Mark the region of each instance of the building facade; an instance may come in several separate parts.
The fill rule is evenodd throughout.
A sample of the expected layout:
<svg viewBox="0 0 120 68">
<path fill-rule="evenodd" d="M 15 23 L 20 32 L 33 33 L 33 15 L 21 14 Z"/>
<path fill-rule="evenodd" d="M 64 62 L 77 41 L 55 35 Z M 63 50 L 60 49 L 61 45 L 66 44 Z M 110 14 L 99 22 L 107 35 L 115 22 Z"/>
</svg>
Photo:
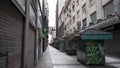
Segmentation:
<svg viewBox="0 0 120 68">
<path fill-rule="evenodd" d="M 106 54 L 116 56 L 120 56 L 120 55 L 114 53 L 120 53 L 119 49 L 120 47 L 120 43 L 118 42 L 120 39 L 116 36 L 119 36 L 120 31 L 119 27 L 120 23 L 120 1 L 118 0 L 98 0 L 100 1 L 94 0 L 66 0 L 63 7 L 62 6 L 62 11 L 61 11 L 59 16 L 58 14 L 58 27 L 62 25 L 63 21 L 64 23 L 64 36 L 66 36 L 68 34 L 76 31 L 79 32 L 83 31 L 87 29 L 94 28 L 94 29 L 98 29 L 110 32 L 113 34 L 113 39 L 111 40 L 105 41 L 105 46 Z"/>
<path fill-rule="evenodd" d="M 47 1 L 48 0 L 43 0 L 43 21 L 42 26 L 43 24 L 42 29 L 44 30 L 42 30 L 44 35 L 43 40 L 44 40 L 43 43 L 43 51 L 45 51 L 48 44 L 48 35 L 49 29 L 48 24 L 49 20 L 48 22 L 49 11 L 49 7 Z"/>
<path fill-rule="evenodd" d="M 45 1 L 41 0 L 1 0 L 0 3 L 0 37 L 0 68 L 33 68 L 37 63 L 39 58 L 42 54 L 43 52 L 43 48 L 41 47 L 45 46 L 43 44 L 43 40 L 45 44 L 46 43 L 48 43 L 42 39 L 44 38 L 44 34 L 42 32 L 42 28 L 44 21 L 47 21 L 44 18 L 45 14 L 44 16 L 43 11 L 44 13 L 43 9 L 45 10 L 47 9 L 41 7 L 47 5 L 42 3 Z M 48 10 L 47 11 L 48 13 Z"/>
</svg>

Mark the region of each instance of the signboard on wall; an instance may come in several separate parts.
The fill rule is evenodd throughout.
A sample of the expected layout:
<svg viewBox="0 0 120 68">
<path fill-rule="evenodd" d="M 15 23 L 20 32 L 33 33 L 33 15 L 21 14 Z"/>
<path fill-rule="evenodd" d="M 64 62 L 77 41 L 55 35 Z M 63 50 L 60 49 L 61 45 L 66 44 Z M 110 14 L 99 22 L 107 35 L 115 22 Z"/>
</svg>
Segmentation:
<svg viewBox="0 0 120 68">
<path fill-rule="evenodd" d="M 43 26 L 42 29 L 42 33 L 46 35 L 48 34 L 48 27 L 47 26 Z"/>
</svg>

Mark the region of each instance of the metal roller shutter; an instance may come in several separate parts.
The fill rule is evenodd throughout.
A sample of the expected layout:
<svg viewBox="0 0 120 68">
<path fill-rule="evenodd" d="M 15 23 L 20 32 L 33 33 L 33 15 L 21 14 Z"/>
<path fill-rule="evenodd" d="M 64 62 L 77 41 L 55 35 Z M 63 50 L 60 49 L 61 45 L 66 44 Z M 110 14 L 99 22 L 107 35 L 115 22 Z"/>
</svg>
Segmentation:
<svg viewBox="0 0 120 68">
<path fill-rule="evenodd" d="M 29 29 L 29 47 L 27 47 L 28 51 L 28 59 L 31 59 L 29 60 L 28 61 L 28 68 L 33 68 L 34 66 L 35 59 L 34 61 L 35 57 L 35 30 L 34 29 L 30 24 Z"/>
<path fill-rule="evenodd" d="M 1 66 L 0 68 L 6 68 L 6 64 L 8 68 L 20 68 L 21 66 L 21 53 L 22 39 L 22 23 L 18 21 L 15 19 L 14 19 L 8 15 L 7 15 L 4 13 L 0 11 L 0 66 Z M 5 54 L 5 53 L 7 54 L 3 56 L 5 57 L 1 57 L 4 55 L 1 54 Z"/>
</svg>

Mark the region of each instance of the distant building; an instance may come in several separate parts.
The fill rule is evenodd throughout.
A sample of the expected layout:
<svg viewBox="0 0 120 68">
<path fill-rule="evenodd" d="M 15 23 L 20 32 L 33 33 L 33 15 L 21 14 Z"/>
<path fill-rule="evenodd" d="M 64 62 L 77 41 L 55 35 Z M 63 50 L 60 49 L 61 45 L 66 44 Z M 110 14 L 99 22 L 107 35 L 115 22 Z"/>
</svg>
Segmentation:
<svg viewBox="0 0 120 68">
<path fill-rule="evenodd" d="M 53 27 L 51 32 L 52 38 L 56 38 L 56 27 Z"/>
</svg>

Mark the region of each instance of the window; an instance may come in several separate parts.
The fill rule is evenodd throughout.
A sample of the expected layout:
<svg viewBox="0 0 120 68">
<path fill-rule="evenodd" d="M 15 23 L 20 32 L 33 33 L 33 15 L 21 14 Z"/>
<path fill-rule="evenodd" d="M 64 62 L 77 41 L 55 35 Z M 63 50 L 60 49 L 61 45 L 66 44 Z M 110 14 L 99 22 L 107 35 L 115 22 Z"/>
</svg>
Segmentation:
<svg viewBox="0 0 120 68">
<path fill-rule="evenodd" d="M 71 13 L 71 10 L 68 11 Z"/>
<path fill-rule="evenodd" d="M 90 0 L 90 6 L 94 5 L 96 1 L 97 0 Z"/>
<path fill-rule="evenodd" d="M 97 17 L 97 16 L 95 11 L 92 15 L 91 13 L 91 22 L 95 23 L 94 22 L 96 21 Z"/>
<path fill-rule="evenodd" d="M 79 5 L 79 0 L 76 0 L 77 5 Z"/>
<path fill-rule="evenodd" d="M 34 26 L 35 26 L 35 21 L 36 21 L 35 17 L 35 13 L 31 5 L 30 6 L 30 18 Z"/>
<path fill-rule="evenodd" d="M 82 12 L 85 13 L 86 13 L 86 5 L 85 3 L 82 7 Z"/>
<path fill-rule="evenodd" d="M 72 7 L 73 12 L 75 9 L 75 2 L 73 0 Z"/>
<path fill-rule="evenodd" d="M 75 9 L 75 5 L 73 5 L 72 8 L 73 12 Z"/>
<path fill-rule="evenodd" d="M 66 10 L 64 10 L 64 15 L 66 12 Z"/>
<path fill-rule="evenodd" d="M 71 24 L 71 19 L 69 22 L 70 26 Z"/>
<path fill-rule="evenodd" d="M 79 20 L 77 23 L 77 29 L 80 30 L 81 28 L 81 22 Z"/>
<path fill-rule="evenodd" d="M 87 26 L 87 22 L 86 17 L 83 21 L 83 28 L 85 28 Z"/>
<path fill-rule="evenodd" d="M 66 31 L 66 24 L 64 28 Z"/>
<path fill-rule="evenodd" d="M 103 5 L 104 13 L 105 18 L 106 17 L 112 15 L 114 12 L 114 5 L 113 0 L 111 1 L 107 4 L 104 6 Z"/>
</svg>

